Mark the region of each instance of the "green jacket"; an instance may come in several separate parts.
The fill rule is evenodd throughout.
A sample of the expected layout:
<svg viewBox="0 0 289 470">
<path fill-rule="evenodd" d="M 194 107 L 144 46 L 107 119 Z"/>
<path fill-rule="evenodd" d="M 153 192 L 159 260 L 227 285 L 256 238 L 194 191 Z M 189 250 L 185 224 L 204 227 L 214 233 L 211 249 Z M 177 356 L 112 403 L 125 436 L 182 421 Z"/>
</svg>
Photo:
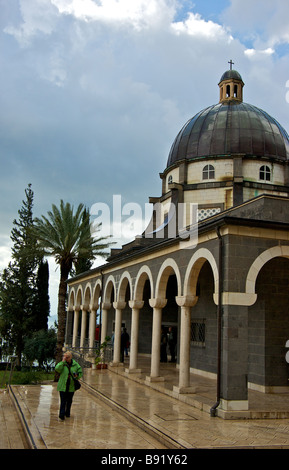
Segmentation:
<svg viewBox="0 0 289 470">
<path fill-rule="evenodd" d="M 66 385 L 68 377 L 70 375 L 70 379 L 69 392 L 74 392 L 75 390 L 73 377 L 72 379 L 71 374 L 73 375 L 76 374 L 78 378 L 82 377 L 82 369 L 80 365 L 73 359 L 72 360 L 72 364 L 70 368 L 70 373 L 69 373 L 69 369 L 67 363 L 62 361 L 57 364 L 55 368 L 55 369 L 60 375 L 59 380 L 57 386 L 57 391 L 66 391 Z"/>
</svg>

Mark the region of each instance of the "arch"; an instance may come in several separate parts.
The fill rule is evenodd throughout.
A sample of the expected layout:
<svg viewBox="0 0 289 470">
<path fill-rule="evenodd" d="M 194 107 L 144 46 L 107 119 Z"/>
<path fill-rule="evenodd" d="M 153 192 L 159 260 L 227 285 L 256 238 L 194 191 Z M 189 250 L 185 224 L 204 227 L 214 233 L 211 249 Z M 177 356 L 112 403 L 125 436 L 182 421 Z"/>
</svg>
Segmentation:
<svg viewBox="0 0 289 470">
<path fill-rule="evenodd" d="M 83 290 L 81 285 L 79 285 L 77 290 L 76 297 L 75 306 L 79 308 L 80 308 L 80 304 L 81 306 L 83 302 Z"/>
<path fill-rule="evenodd" d="M 219 276 L 217 264 L 215 258 L 209 250 L 205 248 L 201 248 L 195 252 L 191 258 L 186 270 L 184 282 L 184 295 L 196 295 L 196 288 L 199 274 L 202 267 L 205 262 L 208 261 L 212 269 L 214 281 L 214 298 L 218 294 L 219 284 Z"/>
<path fill-rule="evenodd" d="M 208 164 L 206 165 L 205 165 L 202 171 L 202 179 L 205 180 L 210 179 L 214 179 L 215 177 L 215 169 L 213 165 L 209 164 Z"/>
<path fill-rule="evenodd" d="M 259 170 L 259 179 L 262 181 L 271 181 L 271 170 L 269 166 L 267 165 L 262 165 Z"/>
<path fill-rule="evenodd" d="M 92 296 L 92 289 L 91 284 L 90 282 L 86 284 L 84 292 L 83 301 L 83 305 L 87 306 L 90 305 Z"/>
<path fill-rule="evenodd" d="M 230 89 L 230 85 L 228 85 L 230 84 L 226 85 L 226 97 L 229 98 L 230 98 L 231 90 Z"/>
<path fill-rule="evenodd" d="M 179 270 L 177 263 L 173 259 L 169 258 L 163 263 L 159 271 L 156 283 L 156 290 L 155 292 L 156 298 L 160 298 L 165 299 L 166 297 L 166 291 L 167 283 L 168 279 L 171 274 L 175 274 L 177 281 L 177 296 L 181 296 L 181 278 Z"/>
<path fill-rule="evenodd" d="M 261 269 L 264 265 L 266 263 L 270 260 L 276 257 L 284 257 L 289 258 L 289 246 L 275 246 L 261 253 L 255 260 L 249 269 L 248 274 L 246 280 L 246 293 L 255 294 L 256 280 L 259 273 Z"/>
<path fill-rule="evenodd" d="M 72 287 L 69 292 L 68 303 L 68 310 L 73 310 L 75 302 L 75 291 L 74 287 Z"/>
<path fill-rule="evenodd" d="M 115 280 L 113 275 L 110 275 L 107 280 L 105 284 L 104 290 L 103 301 L 105 303 L 110 303 L 111 301 L 111 296 L 112 292 L 116 293 L 116 289 Z"/>
<path fill-rule="evenodd" d="M 129 286 L 131 295 L 132 298 L 132 281 L 130 273 L 127 271 L 125 271 L 122 275 L 119 282 L 117 300 L 120 301 L 125 301 L 127 286 Z"/>
<path fill-rule="evenodd" d="M 153 279 L 152 274 L 150 269 L 147 265 L 143 265 L 140 269 L 137 275 L 135 285 L 134 296 L 134 300 L 143 300 L 143 291 L 146 280 L 149 280 L 151 293 L 151 296 L 153 299 L 154 293 Z"/>
<path fill-rule="evenodd" d="M 92 298 L 92 307 L 97 307 L 99 304 L 99 299 L 101 295 L 102 285 L 100 278 L 99 280 L 98 278 L 93 289 Z"/>
</svg>

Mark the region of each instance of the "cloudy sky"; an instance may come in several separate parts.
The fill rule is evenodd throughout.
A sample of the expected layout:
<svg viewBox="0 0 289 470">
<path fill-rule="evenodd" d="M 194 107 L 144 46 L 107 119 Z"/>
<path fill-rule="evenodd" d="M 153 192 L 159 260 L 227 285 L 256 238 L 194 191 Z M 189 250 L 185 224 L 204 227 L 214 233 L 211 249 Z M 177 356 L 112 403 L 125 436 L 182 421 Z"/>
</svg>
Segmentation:
<svg viewBox="0 0 289 470">
<path fill-rule="evenodd" d="M 0 63 L 1 69 L 0 120 L 1 191 L 0 206 L 0 270 L 7 265 L 10 255 L 10 234 L 13 222 L 22 203 L 25 189 L 30 182 L 34 193 L 34 216 L 46 214 L 52 203 L 59 204 L 60 198 L 77 206 L 81 201 L 89 208 L 100 202 L 112 207 L 113 195 L 120 195 L 123 206 L 132 201 L 144 208 L 150 196 L 159 196 L 161 192 L 159 173 L 165 169 L 170 147 L 177 133 L 186 121 L 207 106 L 217 103 L 219 98 L 218 81 L 232 58 L 245 83 L 244 100 L 264 109 L 289 130 L 289 1 L 280 0 L 0 0 Z M 51 265 L 51 315 L 55 315 L 58 274 Z"/>
</svg>

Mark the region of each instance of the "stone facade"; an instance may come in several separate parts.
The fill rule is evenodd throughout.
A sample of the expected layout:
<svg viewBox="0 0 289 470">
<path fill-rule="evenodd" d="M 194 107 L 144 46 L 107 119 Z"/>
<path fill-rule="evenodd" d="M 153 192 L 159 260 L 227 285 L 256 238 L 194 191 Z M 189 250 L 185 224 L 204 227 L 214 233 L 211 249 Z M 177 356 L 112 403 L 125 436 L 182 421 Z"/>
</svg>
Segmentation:
<svg viewBox="0 0 289 470">
<path fill-rule="evenodd" d="M 106 264 L 69 280 L 67 313 L 66 346 L 77 348 L 94 347 L 97 312 L 101 325 L 101 342 L 108 335 L 114 334 L 114 346 L 111 368 L 121 363 L 120 353 L 121 331 L 125 325 L 130 336 L 130 352 L 128 374 L 139 373 L 138 357 L 141 353 L 151 357 L 151 370 L 146 383 L 164 380 L 160 375 L 160 345 L 161 331 L 172 327 L 177 337 L 177 367 L 179 371 L 179 384 L 174 393 L 191 393 L 190 371 L 216 379 L 217 404 L 220 410 L 248 410 L 248 389 L 252 388 L 263 392 L 288 391 L 288 365 L 286 361 L 286 342 L 289 338 L 288 292 L 289 268 L 289 210 L 288 161 L 284 156 L 284 148 L 289 148 L 284 131 L 284 146 L 280 145 L 282 155 L 270 159 L 236 153 L 230 155 L 185 157 L 180 159 L 175 152 L 170 153 L 168 166 L 162 176 L 162 195 L 158 198 L 151 198 L 150 202 L 163 208 L 162 220 L 153 217 L 150 225 L 152 232 L 163 223 L 167 224 L 160 239 L 156 230 L 151 238 L 144 235 L 117 251 L 113 250 Z M 180 205 L 198 204 L 197 218 L 184 238 L 181 225 L 174 236 L 170 237 L 169 216 L 171 207 Z M 220 82 L 222 101 L 229 107 L 230 97 L 224 95 L 230 82 L 237 94 L 230 99 L 241 104 L 243 83 L 235 71 L 229 71 Z M 263 113 L 253 110 L 254 117 L 258 112 L 263 120 Z M 177 209 L 176 220 L 180 217 Z"/>
<path fill-rule="evenodd" d="M 77 336 L 82 337 L 80 346 L 84 346 L 86 337 L 92 347 L 94 338 L 94 329 L 89 327 L 88 316 L 95 321 L 95 309 L 102 308 L 102 338 L 116 332 L 116 325 L 125 325 L 131 337 L 130 366 L 131 372 L 138 369 L 137 354 L 152 355 L 151 380 L 162 380 L 159 375 L 160 345 L 159 336 L 161 328 L 175 327 L 177 332 L 177 355 L 180 372 L 180 393 L 190 387 L 188 380 L 189 370 L 216 378 L 219 353 L 221 364 L 221 395 L 223 407 L 230 406 L 232 401 L 239 408 L 246 408 L 248 404 L 248 386 L 263 391 L 279 390 L 287 386 L 288 370 L 285 358 L 285 344 L 289 336 L 288 304 L 289 254 L 289 231 L 285 220 L 289 220 L 289 201 L 271 196 L 261 196 L 255 200 L 220 214 L 200 224 L 198 242 L 195 248 L 181 248 L 178 240 L 167 240 L 151 246 L 120 257 L 97 269 L 69 281 L 67 344 L 76 346 Z M 192 328 L 204 328 L 203 338 L 192 338 Z M 189 330 L 185 345 L 182 335 L 182 321 Z M 262 213 L 263 218 L 254 220 L 244 217 L 252 212 L 257 216 Z M 115 349 L 113 363 L 120 364 L 119 352 Z M 218 314 L 221 314 L 221 331 L 218 332 Z M 218 334 L 221 334 L 221 353 L 218 349 Z M 76 314 L 82 310 L 82 321 L 77 321 Z M 219 296 L 220 281 L 223 295 Z"/>
</svg>

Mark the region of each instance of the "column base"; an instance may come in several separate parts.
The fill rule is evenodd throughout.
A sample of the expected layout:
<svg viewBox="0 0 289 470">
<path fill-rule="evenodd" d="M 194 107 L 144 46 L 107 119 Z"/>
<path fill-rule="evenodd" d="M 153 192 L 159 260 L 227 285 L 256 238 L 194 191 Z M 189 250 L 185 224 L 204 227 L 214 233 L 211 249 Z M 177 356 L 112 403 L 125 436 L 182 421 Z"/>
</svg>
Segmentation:
<svg viewBox="0 0 289 470">
<path fill-rule="evenodd" d="M 164 382 L 164 377 L 159 377 L 161 376 L 156 377 L 146 376 L 146 377 L 145 381 L 148 382 Z"/>
<path fill-rule="evenodd" d="M 125 371 L 125 373 L 130 374 L 137 374 L 141 373 L 141 369 L 133 368 L 135 369 L 126 368 Z"/>
<path fill-rule="evenodd" d="M 221 399 L 220 402 L 220 408 L 225 411 L 247 411 L 249 408 L 249 404 L 248 400 L 229 400 Z"/>
<path fill-rule="evenodd" d="M 193 394 L 197 392 L 197 387 L 193 387 L 191 386 L 185 387 L 173 386 L 173 391 L 179 394 Z"/>
<path fill-rule="evenodd" d="M 120 367 L 124 365 L 124 363 L 120 362 L 113 362 L 109 363 L 109 366 L 112 367 Z"/>
</svg>

